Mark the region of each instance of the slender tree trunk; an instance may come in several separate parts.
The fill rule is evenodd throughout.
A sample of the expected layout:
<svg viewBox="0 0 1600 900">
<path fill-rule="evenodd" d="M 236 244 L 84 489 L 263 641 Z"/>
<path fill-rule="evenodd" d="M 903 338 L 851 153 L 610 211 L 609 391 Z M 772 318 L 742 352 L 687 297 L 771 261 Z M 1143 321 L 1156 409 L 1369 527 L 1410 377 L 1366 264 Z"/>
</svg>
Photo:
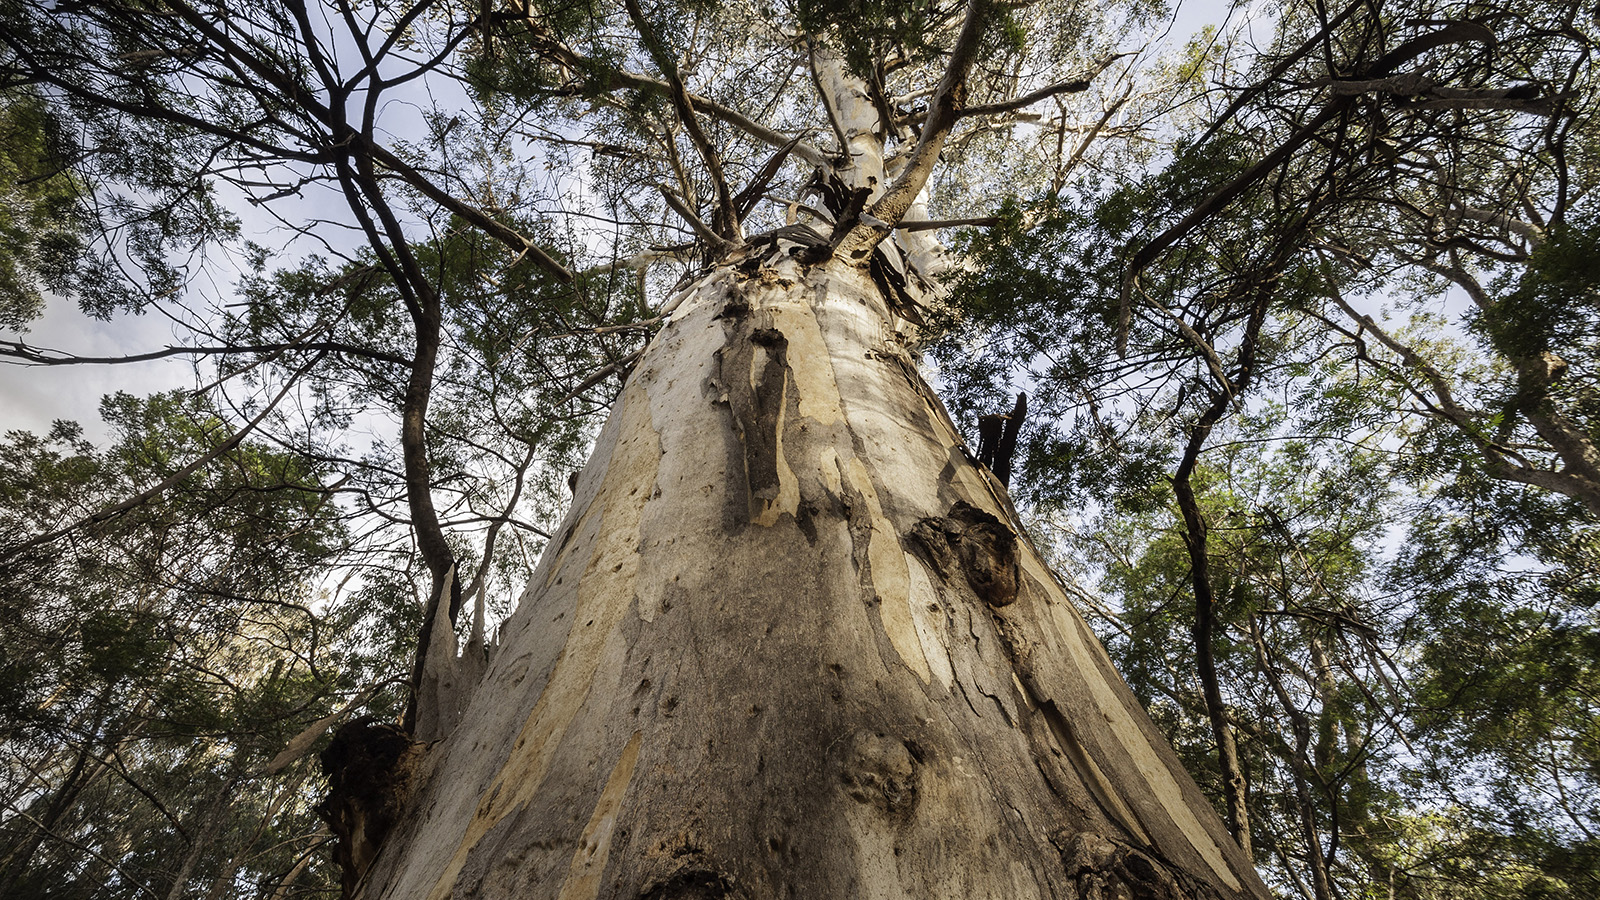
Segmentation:
<svg viewBox="0 0 1600 900">
<path fill-rule="evenodd" d="M 997 481 L 975 465 L 901 343 L 881 294 L 864 270 L 837 261 L 804 271 L 780 250 L 776 265 L 716 269 L 694 287 L 635 368 L 577 484 L 573 510 L 552 541 L 462 722 L 446 740 L 417 750 L 395 776 L 410 798 L 356 892 L 370 898 L 1006 897 L 1266 898 L 1266 888 L 1164 742 L 1027 539 Z"/>
<path fill-rule="evenodd" d="M 211 847 L 216 838 L 219 823 L 233 802 L 235 788 L 241 776 L 236 771 L 223 783 L 194 824 L 188 848 L 176 871 L 172 875 L 165 900 L 181 900 L 187 892 L 189 879 L 199 861 Z"/>
<path fill-rule="evenodd" d="M 98 761 L 95 769 L 85 770 L 93 758 L 91 743 L 86 742 L 78 748 L 72 767 L 41 812 L 37 823 L 30 829 L 27 837 L 19 844 L 13 847 L 0 862 L 0 897 L 9 897 L 18 882 L 27 871 L 45 838 L 64 814 L 76 801 L 78 795 L 93 779 L 98 770 Z"/>
<path fill-rule="evenodd" d="M 1228 721 L 1215 662 L 1215 598 L 1209 573 L 1208 532 L 1203 513 L 1199 507 L 1188 472 L 1184 471 L 1173 483 L 1185 526 L 1184 536 L 1191 563 L 1191 575 L 1195 604 L 1195 618 L 1192 629 L 1196 655 L 1196 666 L 1209 722 L 1216 742 L 1229 830 L 1247 857 L 1252 853 L 1249 810 L 1247 800 L 1247 784 L 1232 727 Z"/>
<path fill-rule="evenodd" d="M 1196 347 L 1210 360 L 1211 373 L 1217 384 L 1211 389 L 1211 403 L 1189 429 L 1186 447 L 1171 479 L 1184 527 L 1184 540 L 1189 559 L 1196 614 L 1191 633 L 1195 647 L 1197 670 L 1209 722 L 1215 739 L 1229 829 L 1247 859 L 1253 855 L 1247 795 L 1248 786 L 1221 693 L 1214 653 L 1216 600 L 1210 576 L 1207 524 L 1193 489 L 1192 478 L 1211 431 L 1251 384 L 1260 330 L 1273 297 L 1273 278 L 1265 278 L 1252 288 L 1251 311 L 1238 350 L 1237 363 L 1231 378 L 1225 377 L 1213 347 L 1202 344 Z M 1191 339 L 1200 342 L 1200 337 L 1191 330 Z M 1280 262 L 1266 268 L 1271 273 Z"/>
<path fill-rule="evenodd" d="M 461 604 L 460 579 L 456 577 L 454 553 L 448 544 L 432 499 L 433 478 L 427 448 L 426 425 L 442 331 L 441 311 L 435 290 L 419 276 L 414 281 L 423 299 L 412 315 L 415 331 L 415 350 L 402 406 L 400 437 L 404 467 L 407 500 L 420 556 L 430 572 L 430 588 L 410 679 L 411 699 L 403 720 L 405 727 L 414 731 L 424 724 L 420 737 L 431 740 L 433 723 L 419 723 L 418 699 L 422 689 L 422 672 L 435 631 L 453 629 Z"/>
<path fill-rule="evenodd" d="M 1312 744 L 1312 728 L 1308 719 L 1286 689 L 1268 651 L 1260 625 L 1255 619 L 1250 619 L 1252 641 L 1256 651 L 1259 670 L 1265 675 L 1285 715 L 1289 718 L 1295 738 L 1294 744 L 1287 756 L 1294 783 L 1306 865 L 1312 879 L 1312 897 L 1316 900 L 1333 900 L 1334 894 L 1317 817 L 1318 808 L 1312 796 L 1310 780 L 1316 770 L 1306 759 Z"/>
</svg>

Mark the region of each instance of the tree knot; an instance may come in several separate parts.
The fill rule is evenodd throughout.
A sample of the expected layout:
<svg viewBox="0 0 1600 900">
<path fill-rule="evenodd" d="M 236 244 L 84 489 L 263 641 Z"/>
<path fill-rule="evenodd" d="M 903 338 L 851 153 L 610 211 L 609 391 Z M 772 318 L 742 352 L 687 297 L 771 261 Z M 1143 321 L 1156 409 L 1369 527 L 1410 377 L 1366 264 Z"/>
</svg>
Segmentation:
<svg viewBox="0 0 1600 900">
<path fill-rule="evenodd" d="M 859 802 L 875 806 L 894 815 L 909 810 L 917 801 L 917 761 L 909 747 L 902 741 L 882 734 L 862 730 L 856 732 L 845 755 L 842 768 L 842 777 L 847 795 Z"/>
<path fill-rule="evenodd" d="M 995 516 L 959 500 L 946 517 L 930 517 L 919 522 L 911 529 L 911 536 L 947 584 L 960 573 L 976 595 L 991 607 L 1002 607 L 1014 602 L 1018 592 L 1019 576 L 1016 534 Z"/>
<path fill-rule="evenodd" d="M 1210 900 L 1215 895 L 1195 885 L 1181 883 L 1167 865 L 1136 848 L 1092 832 L 1080 832 L 1076 834 L 1058 834 L 1051 839 L 1060 851 L 1066 874 L 1076 881 L 1082 896 L 1124 897 L 1130 900 L 1185 900 L 1203 898 Z"/>
</svg>

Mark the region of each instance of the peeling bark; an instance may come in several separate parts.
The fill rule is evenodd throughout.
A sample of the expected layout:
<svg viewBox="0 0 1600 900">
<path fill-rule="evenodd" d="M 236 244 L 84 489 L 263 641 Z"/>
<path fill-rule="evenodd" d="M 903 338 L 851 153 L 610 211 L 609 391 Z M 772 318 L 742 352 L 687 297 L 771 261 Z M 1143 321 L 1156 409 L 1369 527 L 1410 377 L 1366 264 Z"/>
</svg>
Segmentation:
<svg viewBox="0 0 1600 900">
<path fill-rule="evenodd" d="M 972 463 L 947 415 L 917 375 L 871 273 L 836 262 L 810 267 L 777 252 L 753 267 L 716 269 L 691 289 L 639 361 L 575 486 L 573 510 L 552 540 L 474 698 L 451 735 L 411 759 L 417 787 L 359 887 L 364 898 L 990 897 L 1266 898 L 1265 887 L 1161 738 L 1025 535 L 998 480 Z"/>
</svg>

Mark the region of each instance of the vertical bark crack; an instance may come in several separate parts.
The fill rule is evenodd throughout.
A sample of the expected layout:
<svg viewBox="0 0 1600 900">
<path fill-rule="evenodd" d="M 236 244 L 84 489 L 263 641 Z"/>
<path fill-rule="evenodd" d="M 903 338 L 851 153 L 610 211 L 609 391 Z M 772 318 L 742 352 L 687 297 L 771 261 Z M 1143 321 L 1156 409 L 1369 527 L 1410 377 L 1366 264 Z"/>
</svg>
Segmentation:
<svg viewBox="0 0 1600 900">
<path fill-rule="evenodd" d="M 738 297 L 723 309 L 727 341 L 716 353 L 717 382 L 732 416 L 735 432 L 742 447 L 751 521 L 761 520 L 782 492 L 781 461 L 783 427 L 792 378 L 788 358 L 788 339 L 774 324 L 771 312 L 764 310 L 751 311 L 747 302 Z"/>
</svg>

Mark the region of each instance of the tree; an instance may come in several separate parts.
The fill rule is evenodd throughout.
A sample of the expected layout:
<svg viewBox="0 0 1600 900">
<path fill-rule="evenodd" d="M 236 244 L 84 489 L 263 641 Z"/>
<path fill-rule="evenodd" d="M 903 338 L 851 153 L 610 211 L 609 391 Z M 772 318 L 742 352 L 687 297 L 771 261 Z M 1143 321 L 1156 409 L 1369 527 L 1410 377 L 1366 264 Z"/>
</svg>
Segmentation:
<svg viewBox="0 0 1600 900">
<path fill-rule="evenodd" d="M 964 416 L 993 408 L 997 394 L 1028 381 L 1033 418 L 1026 468 L 1034 509 L 1086 502 L 1103 513 L 1077 547 L 1121 536 L 1100 558 L 1106 627 L 1138 635 L 1114 651 L 1173 738 L 1215 791 L 1234 825 L 1282 860 L 1268 878 L 1311 898 L 1372 889 L 1415 895 L 1586 896 L 1595 824 L 1584 806 L 1591 715 L 1566 706 L 1590 681 L 1582 650 L 1595 634 L 1588 475 L 1595 426 L 1588 397 L 1593 368 L 1593 116 L 1592 17 L 1577 5 L 1390 3 L 1282 6 L 1269 47 L 1236 66 L 1238 43 L 1202 35 L 1191 59 L 1217 89 L 1161 171 L 1016 203 L 1006 225 L 973 242 L 979 256 L 961 287 L 974 302 L 936 353 Z M 1325 510 L 1296 501 L 1296 481 L 1239 499 L 1241 457 L 1270 473 L 1287 458 L 1308 486 L 1342 473 Z M 1329 541 L 1325 519 L 1366 505 L 1399 551 Z M 1509 730 L 1494 724 L 1510 710 L 1495 697 L 1551 698 Z M 1359 579 L 1323 567 L 1353 558 Z M 1337 734 L 1358 735 L 1339 759 Z M 1215 690 L 1194 677 L 1215 668 Z M 1322 558 L 1302 548 L 1343 548 Z M 1244 750 L 1227 752 L 1230 729 Z"/>
<path fill-rule="evenodd" d="M 195 192 L 221 177 L 271 203 L 310 185 L 336 184 L 367 247 L 336 280 L 300 284 L 310 323 L 288 340 L 233 342 L 225 352 L 300 379 L 330 356 L 391 367 L 406 509 L 429 580 L 411 707 L 397 730 L 360 722 L 340 732 L 326 753 L 335 789 L 323 810 L 342 839 L 347 889 L 373 896 L 627 893 L 653 897 L 889 893 L 1195 897 L 1264 896 L 1264 887 L 1120 679 L 1020 527 L 1003 487 L 978 465 L 914 366 L 915 323 L 941 302 L 946 257 L 933 232 L 975 217 L 929 220 L 947 192 L 985 189 L 982 170 L 952 164 L 1012 148 L 1055 147 L 1056 179 L 1082 155 L 1058 152 L 1078 122 L 1061 99 L 1079 93 L 1105 101 L 1101 124 L 1122 101 L 1089 92 L 1112 55 L 1099 27 L 1104 10 L 1068 5 L 928 4 L 646 7 L 614 4 L 233 9 L 175 3 L 9 11 L 7 71 L 83 121 L 114 121 L 153 149 L 200 167 Z M 546 323 L 562 308 L 548 296 L 578 268 L 548 250 L 495 167 L 540 141 L 593 151 L 596 201 L 619 223 L 682 220 L 686 239 L 645 249 L 684 276 L 645 275 L 657 332 L 641 356 L 614 360 L 599 376 L 628 373 L 564 522 L 479 679 L 488 644 L 480 627 L 458 655 L 465 577 L 434 500 L 439 453 L 428 441 L 449 305 L 468 277 L 487 276 Z M 437 74 L 469 74 L 478 93 L 485 152 L 463 161 L 442 114 L 413 146 L 387 146 L 378 118 L 385 98 Z M 345 321 L 387 323 L 403 345 L 380 352 L 330 335 Z M 1058 103 L 1055 115 L 1023 114 L 1042 101 Z"/>
<path fill-rule="evenodd" d="M 38 315 L 44 305 L 37 281 L 61 290 L 71 257 L 80 250 L 81 222 L 77 221 L 71 172 L 51 167 L 58 155 L 49 145 L 57 140 L 40 99 L 23 93 L 0 107 L 0 132 L 6 148 L 0 159 L 0 184 L 6 187 L 0 198 L 0 232 L 6 243 L 0 256 L 0 326 L 19 329 Z"/>
<path fill-rule="evenodd" d="M 183 478 L 155 500 L 49 546 L 16 553 L 0 567 L 6 594 L 0 631 L 6 657 L 0 665 L 0 845 L 0 889 L 6 896 L 87 897 L 108 889 L 131 896 L 233 896 L 247 882 L 269 894 L 327 842 L 306 802 L 316 770 L 308 745 L 284 754 L 296 732 L 354 698 L 372 696 L 371 672 L 350 657 L 351 634 L 335 634 L 312 607 L 323 564 L 347 539 L 342 516 L 313 471 L 298 456 L 249 443 L 221 455 L 218 466 Z M 11 431 L 0 448 L 5 529 L 12 534 L 39 533 L 170 477 L 189 456 L 214 448 L 230 431 L 204 401 L 177 392 L 141 400 L 125 394 L 108 398 L 102 410 L 115 435 L 112 447 L 96 451 L 73 424 L 61 422 L 46 436 Z"/>
</svg>

